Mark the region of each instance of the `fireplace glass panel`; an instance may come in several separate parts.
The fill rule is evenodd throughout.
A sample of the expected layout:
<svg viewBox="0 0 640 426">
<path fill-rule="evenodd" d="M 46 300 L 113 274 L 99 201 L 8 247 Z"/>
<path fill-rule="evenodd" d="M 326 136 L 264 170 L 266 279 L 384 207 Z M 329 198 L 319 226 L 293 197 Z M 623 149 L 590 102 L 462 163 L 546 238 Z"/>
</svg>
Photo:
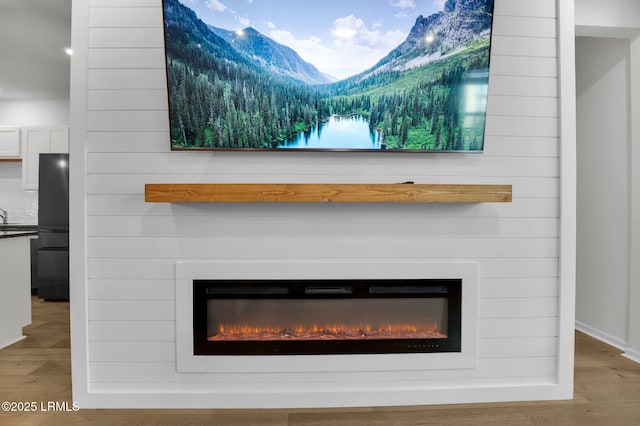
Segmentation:
<svg viewBox="0 0 640 426">
<path fill-rule="evenodd" d="M 208 309 L 207 339 L 211 341 L 230 340 L 278 340 L 375 339 L 442 339 L 447 337 L 447 312 L 446 299 L 442 298 L 432 299 L 366 299 L 362 300 L 346 299 L 314 300 L 253 300 L 247 299 L 225 300 L 208 300 Z"/>
<path fill-rule="evenodd" d="M 208 300 L 208 340 L 213 341 L 289 340 L 368 339 L 442 339 L 447 337 L 447 313 L 446 298 L 389 298 L 385 299 L 326 299 L 304 300 L 286 299 L 274 300 L 270 299 L 258 300 L 245 299 L 225 300 Z"/>
<path fill-rule="evenodd" d="M 288 354 L 421 352 L 460 351 L 461 279 L 447 280 L 388 280 L 274 281 L 222 281 L 194 280 L 194 354 Z"/>
</svg>

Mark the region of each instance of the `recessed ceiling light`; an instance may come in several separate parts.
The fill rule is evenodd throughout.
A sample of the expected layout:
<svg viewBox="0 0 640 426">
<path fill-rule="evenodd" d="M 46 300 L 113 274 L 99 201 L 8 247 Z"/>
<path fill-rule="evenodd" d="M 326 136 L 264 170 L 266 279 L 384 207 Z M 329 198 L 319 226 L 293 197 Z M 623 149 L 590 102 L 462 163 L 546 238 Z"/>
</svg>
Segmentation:
<svg viewBox="0 0 640 426">
<path fill-rule="evenodd" d="M 70 56 L 73 54 L 73 50 L 69 47 L 68 47 L 64 49 L 65 53 Z"/>
</svg>

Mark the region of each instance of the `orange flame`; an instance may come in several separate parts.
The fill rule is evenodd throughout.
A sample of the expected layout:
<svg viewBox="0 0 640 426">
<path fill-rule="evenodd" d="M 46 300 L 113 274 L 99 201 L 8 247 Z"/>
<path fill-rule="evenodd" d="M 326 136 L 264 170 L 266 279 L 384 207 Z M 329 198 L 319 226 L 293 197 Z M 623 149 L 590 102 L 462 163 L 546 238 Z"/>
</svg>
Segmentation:
<svg viewBox="0 0 640 426">
<path fill-rule="evenodd" d="M 309 325 L 300 325 L 282 328 L 244 325 L 227 325 L 221 324 L 213 335 L 209 336 L 208 340 L 272 340 L 293 339 L 306 340 L 329 339 L 393 339 L 414 338 L 418 339 L 431 338 L 444 338 L 448 337 L 440 329 L 438 323 L 425 326 L 421 326 L 410 324 L 392 324 L 376 327 L 370 325 L 350 326 L 341 324 Z"/>
</svg>

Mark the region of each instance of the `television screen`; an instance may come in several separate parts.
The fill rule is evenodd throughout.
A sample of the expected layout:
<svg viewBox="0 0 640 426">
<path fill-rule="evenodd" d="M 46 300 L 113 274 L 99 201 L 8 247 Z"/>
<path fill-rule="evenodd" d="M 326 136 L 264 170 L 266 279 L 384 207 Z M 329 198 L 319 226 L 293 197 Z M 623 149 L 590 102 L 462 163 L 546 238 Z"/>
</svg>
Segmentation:
<svg viewBox="0 0 640 426">
<path fill-rule="evenodd" d="M 175 150 L 313 150 L 439 152 L 478 152 L 483 150 L 488 84 L 493 0 L 163 0 L 165 45 L 171 148 Z"/>
</svg>

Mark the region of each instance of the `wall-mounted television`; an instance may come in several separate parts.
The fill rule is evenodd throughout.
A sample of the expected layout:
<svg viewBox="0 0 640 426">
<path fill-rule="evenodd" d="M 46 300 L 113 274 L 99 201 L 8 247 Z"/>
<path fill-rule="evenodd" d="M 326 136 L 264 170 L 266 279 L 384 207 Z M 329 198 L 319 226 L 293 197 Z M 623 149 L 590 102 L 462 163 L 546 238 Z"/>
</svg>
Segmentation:
<svg viewBox="0 0 640 426">
<path fill-rule="evenodd" d="M 163 0 L 166 68 L 169 104 L 171 150 L 296 150 L 408 152 L 482 152 L 484 143 L 493 6 L 493 0 Z"/>
</svg>

